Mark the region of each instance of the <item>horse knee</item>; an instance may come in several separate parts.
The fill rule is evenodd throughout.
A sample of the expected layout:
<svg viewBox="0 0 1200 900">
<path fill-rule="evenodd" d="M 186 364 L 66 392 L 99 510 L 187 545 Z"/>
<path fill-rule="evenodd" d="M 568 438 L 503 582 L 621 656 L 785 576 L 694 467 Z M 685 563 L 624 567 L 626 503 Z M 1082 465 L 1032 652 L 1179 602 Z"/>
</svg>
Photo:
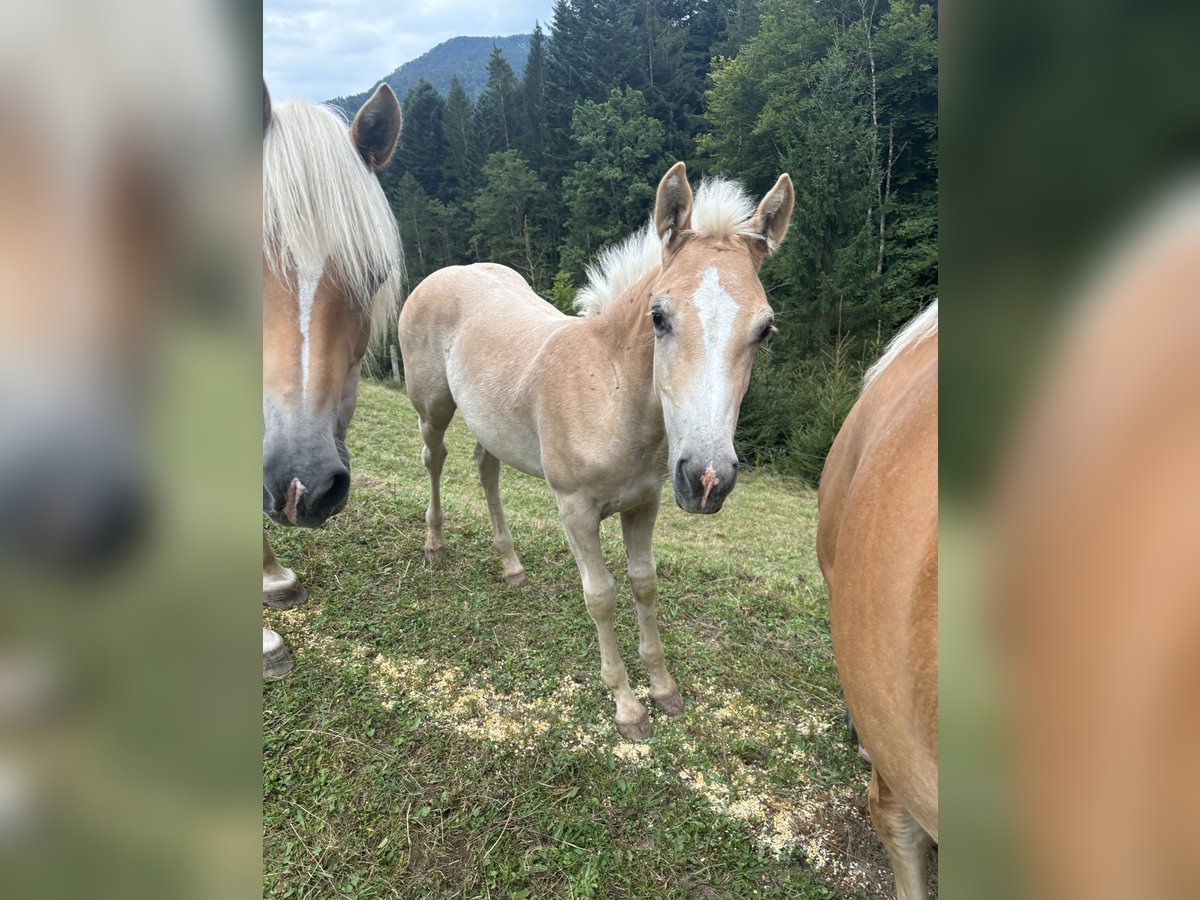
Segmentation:
<svg viewBox="0 0 1200 900">
<path fill-rule="evenodd" d="M 427 469 L 440 468 L 447 454 L 447 451 L 443 443 L 434 445 L 427 444 L 422 451 L 422 462 Z"/>
<path fill-rule="evenodd" d="M 630 584 L 636 599 L 640 602 L 652 602 L 656 599 L 657 581 L 655 566 L 651 565 L 647 567 L 630 566 L 629 571 Z"/>
<path fill-rule="evenodd" d="M 611 622 L 615 614 L 615 583 L 610 576 L 607 580 L 595 585 L 585 585 L 585 602 L 589 613 L 595 622 Z"/>
</svg>

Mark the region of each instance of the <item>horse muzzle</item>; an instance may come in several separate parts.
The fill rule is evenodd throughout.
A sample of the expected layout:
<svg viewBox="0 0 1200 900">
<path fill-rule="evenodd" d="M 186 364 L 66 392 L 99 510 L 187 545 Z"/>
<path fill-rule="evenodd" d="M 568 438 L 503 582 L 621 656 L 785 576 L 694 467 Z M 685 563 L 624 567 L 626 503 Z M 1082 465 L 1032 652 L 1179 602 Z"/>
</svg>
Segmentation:
<svg viewBox="0 0 1200 900">
<path fill-rule="evenodd" d="M 718 512 L 736 484 L 738 465 L 736 459 L 714 466 L 696 462 L 687 458 L 681 458 L 674 467 L 673 486 L 677 505 L 686 512 L 694 514 L 712 514 Z"/>
<path fill-rule="evenodd" d="M 305 448 L 292 443 L 268 444 L 268 450 L 264 454 L 263 477 L 263 512 L 279 525 L 312 528 L 320 526 L 343 509 L 348 499 L 351 482 L 348 454 L 343 454 L 339 445 L 336 451 L 328 441 L 318 441 Z"/>
</svg>

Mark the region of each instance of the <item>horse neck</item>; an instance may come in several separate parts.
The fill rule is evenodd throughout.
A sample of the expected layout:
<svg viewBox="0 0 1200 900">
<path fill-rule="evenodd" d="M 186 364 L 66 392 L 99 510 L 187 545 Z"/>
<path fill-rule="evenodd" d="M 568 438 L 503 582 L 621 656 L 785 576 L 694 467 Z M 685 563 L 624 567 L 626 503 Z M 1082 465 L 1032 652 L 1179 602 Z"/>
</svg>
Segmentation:
<svg viewBox="0 0 1200 900">
<path fill-rule="evenodd" d="M 655 441 L 665 438 L 661 403 L 654 385 L 654 355 L 655 341 L 649 310 L 648 289 L 661 270 L 656 268 L 610 302 L 589 324 L 609 348 L 609 361 L 620 370 L 622 400 L 630 409 L 630 416 L 641 423 L 648 439 Z"/>
</svg>

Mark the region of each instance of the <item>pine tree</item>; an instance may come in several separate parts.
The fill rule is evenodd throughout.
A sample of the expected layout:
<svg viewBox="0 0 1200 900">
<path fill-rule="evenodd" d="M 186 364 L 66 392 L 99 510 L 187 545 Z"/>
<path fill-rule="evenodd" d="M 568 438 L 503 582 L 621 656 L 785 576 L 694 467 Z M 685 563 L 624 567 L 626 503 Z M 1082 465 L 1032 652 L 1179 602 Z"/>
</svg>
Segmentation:
<svg viewBox="0 0 1200 900">
<path fill-rule="evenodd" d="M 577 107 L 573 119 L 572 132 L 577 160 L 563 182 L 562 195 L 567 208 L 566 237 L 562 251 L 562 267 L 576 276 L 582 276 L 583 265 L 603 247 L 624 238 L 643 223 L 651 213 L 657 184 L 669 165 L 664 152 L 664 130 L 662 124 L 648 114 L 644 97 L 638 90 L 614 90 L 604 103 L 585 101 Z"/>
<path fill-rule="evenodd" d="M 545 188 L 517 150 L 508 150 L 491 154 L 483 168 L 484 182 L 472 202 L 473 231 L 478 254 L 481 258 L 515 268 L 529 280 L 536 290 L 549 288 L 549 272 L 545 264 L 548 250 L 541 227 L 541 212 L 545 203 Z"/>
<path fill-rule="evenodd" d="M 446 103 L 442 124 L 443 138 L 446 148 L 442 169 L 444 188 L 444 199 L 451 203 L 465 204 L 474 193 L 481 179 L 480 171 L 482 159 L 479 150 L 478 137 L 474 128 L 474 109 L 460 81 L 455 76 L 452 80 Z"/>
<path fill-rule="evenodd" d="M 624 0 L 593 0 L 580 6 L 583 35 L 583 68 L 581 73 L 584 90 L 579 98 L 601 100 L 613 89 L 627 86 L 641 89 L 645 83 L 638 76 L 638 60 L 632 4 Z"/>
<path fill-rule="evenodd" d="M 443 178 L 441 162 L 445 155 L 445 147 L 442 124 L 446 104 L 429 81 L 422 79 L 406 95 L 403 106 L 403 125 L 395 154 L 396 161 L 400 171 L 410 173 L 428 197 L 441 196 Z"/>
<path fill-rule="evenodd" d="M 531 37 L 529 54 L 527 58 L 520 89 L 524 120 L 522 124 L 523 137 L 520 150 L 536 171 L 542 169 L 546 139 L 545 106 L 546 100 L 545 35 L 539 22 L 535 27 Z"/>
<path fill-rule="evenodd" d="M 487 86 L 479 98 L 475 113 L 476 127 L 483 155 L 516 148 L 522 139 L 521 119 L 522 112 L 517 81 L 511 67 L 498 47 L 493 47 L 488 63 L 489 78 Z"/>
<path fill-rule="evenodd" d="M 571 120 L 576 101 L 585 95 L 580 73 L 585 69 L 583 44 L 584 40 L 580 16 L 575 4 L 569 0 L 556 0 L 545 62 L 546 86 L 544 105 L 545 137 L 545 154 L 542 172 L 545 181 L 552 189 L 558 186 L 571 163 Z"/>
</svg>

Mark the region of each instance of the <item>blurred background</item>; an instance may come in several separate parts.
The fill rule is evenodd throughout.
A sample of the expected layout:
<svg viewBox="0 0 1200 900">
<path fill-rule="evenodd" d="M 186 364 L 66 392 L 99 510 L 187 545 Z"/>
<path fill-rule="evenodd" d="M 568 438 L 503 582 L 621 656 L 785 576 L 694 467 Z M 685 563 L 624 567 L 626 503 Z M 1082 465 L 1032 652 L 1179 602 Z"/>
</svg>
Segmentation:
<svg viewBox="0 0 1200 900">
<path fill-rule="evenodd" d="M 941 17 L 941 221 L 945 323 L 941 411 L 941 831 L 940 882 L 948 896 L 1167 897 L 1200 895 L 1197 736 L 1200 732 L 1200 580 L 1196 561 L 1197 435 L 1200 424 L 1200 190 L 1200 84 L 1192 67 L 1200 10 L 1188 3 L 1057 2 L 953 5 Z"/>
<path fill-rule="evenodd" d="M 260 760 L 257 567 L 260 406 L 258 247 L 261 82 L 259 10 L 190 0 L 161 3 L 53 1 L 5 5 L 0 45 L 0 880 L 4 896 L 230 897 L 258 891 Z"/>
</svg>

